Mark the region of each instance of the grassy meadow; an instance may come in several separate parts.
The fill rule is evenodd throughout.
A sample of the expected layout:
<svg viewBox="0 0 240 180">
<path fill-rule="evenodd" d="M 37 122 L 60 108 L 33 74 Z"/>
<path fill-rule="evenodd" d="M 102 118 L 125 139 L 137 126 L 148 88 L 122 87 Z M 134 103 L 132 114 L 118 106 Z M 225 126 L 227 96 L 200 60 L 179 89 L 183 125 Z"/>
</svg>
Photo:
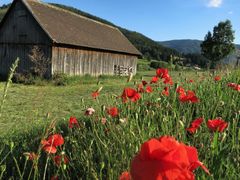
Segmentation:
<svg viewBox="0 0 240 180">
<path fill-rule="evenodd" d="M 124 88 L 129 87 L 135 88 L 143 80 L 150 82 L 151 78 L 157 73 L 153 70 L 139 72 L 132 81 L 127 82 L 128 77 L 113 77 L 103 76 L 98 78 L 88 77 L 71 77 L 67 86 L 56 86 L 47 81 L 36 85 L 11 84 L 4 105 L 0 122 L 0 179 L 52 179 L 56 178 L 63 179 L 117 179 L 122 172 L 130 170 L 131 160 L 139 151 L 142 143 L 150 139 L 166 135 L 171 136 L 186 144 L 197 148 L 200 161 L 209 169 L 211 175 L 207 175 L 204 171 L 199 168 L 195 171 L 196 179 L 240 179 L 240 93 L 226 86 L 229 82 L 240 83 L 240 70 L 216 72 L 214 75 L 207 71 L 198 72 L 194 71 L 169 71 L 174 83 L 169 89 L 169 96 L 164 96 L 162 92 L 165 86 L 161 80 L 155 84 L 150 84 L 153 89 L 153 93 L 141 93 L 141 98 L 136 102 L 123 103 L 120 97 Z M 41 140 L 46 139 L 50 134 L 62 134 L 65 143 L 57 149 L 56 154 L 49 154 L 42 149 Z M 179 85 L 188 90 L 193 90 L 201 102 L 195 103 L 180 103 L 176 89 Z M 215 119 L 219 117 L 228 123 L 227 129 L 220 133 L 210 131 L 206 124 L 208 119 Z M 201 117 L 205 120 L 195 134 L 189 134 L 186 130 L 194 119 Z M 74 116 L 78 121 L 79 127 L 70 129 L 68 122 L 70 116 Z M 106 110 L 110 107 L 117 107 L 119 111 L 118 117 L 111 117 Z M 103 88 L 98 98 L 93 100 L 91 94 L 102 86 Z M 91 116 L 85 116 L 85 110 L 90 107 L 95 108 L 95 113 Z M 57 155 L 68 158 L 66 163 L 63 157 L 58 165 L 54 160 Z M 33 153 L 37 156 L 32 159 L 25 153 Z M 214 81 L 215 75 L 220 75 L 222 80 Z M 0 91 L 3 92 L 5 83 L 0 84 Z"/>
<path fill-rule="evenodd" d="M 141 71 L 135 76 L 131 82 L 127 82 L 128 77 L 120 77 L 102 76 L 98 78 L 88 76 L 80 77 L 72 77 L 68 78 L 68 84 L 65 86 L 57 86 L 48 81 L 41 81 L 35 85 L 12 84 L 8 91 L 6 102 L 3 108 L 2 117 L 0 120 L 0 137 L 6 135 L 10 136 L 13 134 L 34 129 L 42 125 L 45 126 L 47 122 L 51 121 L 55 119 L 61 122 L 67 119 L 68 116 L 74 115 L 79 117 L 83 114 L 86 107 L 91 106 L 93 102 L 92 100 L 91 93 L 101 87 L 103 87 L 103 91 L 100 98 L 99 96 L 99 101 L 105 101 L 105 96 L 117 95 L 121 94 L 125 86 L 133 87 L 142 80 L 150 81 L 151 77 L 155 75 L 155 70 L 148 71 Z M 209 74 L 206 72 L 197 72 L 192 71 L 180 72 L 176 71 L 172 73 L 173 78 L 181 80 L 195 78 L 196 80 L 198 76 L 204 76 Z M 6 82 L 0 82 L 0 88 L 1 96 Z M 181 74 L 181 77 L 178 75 Z"/>
</svg>

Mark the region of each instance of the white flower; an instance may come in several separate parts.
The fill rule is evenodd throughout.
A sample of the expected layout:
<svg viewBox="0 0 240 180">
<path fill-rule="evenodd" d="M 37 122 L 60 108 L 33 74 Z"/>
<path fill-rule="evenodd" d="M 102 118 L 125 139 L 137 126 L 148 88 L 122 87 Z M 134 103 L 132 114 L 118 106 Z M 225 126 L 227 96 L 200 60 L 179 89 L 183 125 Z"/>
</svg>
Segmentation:
<svg viewBox="0 0 240 180">
<path fill-rule="evenodd" d="M 89 116 L 94 114 L 95 112 L 95 110 L 91 107 L 92 108 L 88 108 L 85 112 L 86 113 L 84 114 Z"/>
</svg>

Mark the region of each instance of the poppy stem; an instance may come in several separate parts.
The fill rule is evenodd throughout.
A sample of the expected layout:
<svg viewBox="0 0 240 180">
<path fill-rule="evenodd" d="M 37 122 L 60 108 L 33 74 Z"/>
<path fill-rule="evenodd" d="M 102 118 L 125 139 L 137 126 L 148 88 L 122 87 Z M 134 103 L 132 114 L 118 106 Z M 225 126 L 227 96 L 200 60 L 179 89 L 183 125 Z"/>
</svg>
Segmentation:
<svg viewBox="0 0 240 180">
<path fill-rule="evenodd" d="M 217 155 L 218 153 L 218 134 L 220 133 L 216 132 L 214 134 L 212 145 L 212 149 L 213 155 Z"/>
<path fill-rule="evenodd" d="M 49 159 L 49 155 L 48 155 L 45 167 L 44 172 L 43 180 L 45 180 L 46 176 L 47 168 Z"/>
</svg>

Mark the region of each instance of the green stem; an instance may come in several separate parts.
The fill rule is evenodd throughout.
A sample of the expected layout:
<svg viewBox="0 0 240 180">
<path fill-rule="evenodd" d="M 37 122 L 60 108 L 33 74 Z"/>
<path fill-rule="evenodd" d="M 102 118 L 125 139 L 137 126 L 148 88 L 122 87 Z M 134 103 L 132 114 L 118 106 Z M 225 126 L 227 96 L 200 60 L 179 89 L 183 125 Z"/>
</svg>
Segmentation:
<svg viewBox="0 0 240 180">
<path fill-rule="evenodd" d="M 10 71 L 9 76 L 4 88 L 4 91 L 2 99 L 0 106 L 0 119 L 2 115 L 2 111 L 4 103 L 5 103 L 8 90 L 9 87 L 12 81 L 13 76 L 15 71 L 17 67 L 19 62 L 19 58 L 17 58 L 14 63 L 13 62 L 11 69 L 10 67 Z"/>
<path fill-rule="evenodd" d="M 212 151 L 214 155 L 217 155 L 218 153 L 218 134 L 220 133 L 216 132 L 214 134 L 212 145 Z"/>
</svg>

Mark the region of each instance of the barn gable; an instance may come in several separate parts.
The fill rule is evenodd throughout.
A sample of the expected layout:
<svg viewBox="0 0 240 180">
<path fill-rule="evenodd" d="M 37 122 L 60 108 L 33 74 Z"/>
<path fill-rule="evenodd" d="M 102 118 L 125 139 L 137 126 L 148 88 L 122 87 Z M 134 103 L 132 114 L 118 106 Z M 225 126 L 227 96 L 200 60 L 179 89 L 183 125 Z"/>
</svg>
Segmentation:
<svg viewBox="0 0 240 180">
<path fill-rule="evenodd" d="M 18 0 L 14 1 L 9 10 L 5 16 L 0 24 L 0 43 L 9 43 L 28 44 L 51 44 L 52 42 L 51 38 L 44 31 L 35 19 L 32 13 L 27 7 L 21 0 Z"/>
<path fill-rule="evenodd" d="M 18 66 L 17 71 L 22 72 L 29 72 L 32 66 L 32 64 L 29 59 L 29 55 L 32 50 L 34 45 L 38 45 L 43 50 L 47 57 L 51 57 L 51 48 L 52 40 L 42 28 L 38 23 L 33 16 L 31 12 L 22 0 L 15 0 L 10 7 L 0 24 L 0 74 L 4 76 L 8 74 L 10 68 L 15 59 L 18 57 L 20 58 L 20 62 Z M 50 74 L 50 68 L 49 71 Z"/>
</svg>

